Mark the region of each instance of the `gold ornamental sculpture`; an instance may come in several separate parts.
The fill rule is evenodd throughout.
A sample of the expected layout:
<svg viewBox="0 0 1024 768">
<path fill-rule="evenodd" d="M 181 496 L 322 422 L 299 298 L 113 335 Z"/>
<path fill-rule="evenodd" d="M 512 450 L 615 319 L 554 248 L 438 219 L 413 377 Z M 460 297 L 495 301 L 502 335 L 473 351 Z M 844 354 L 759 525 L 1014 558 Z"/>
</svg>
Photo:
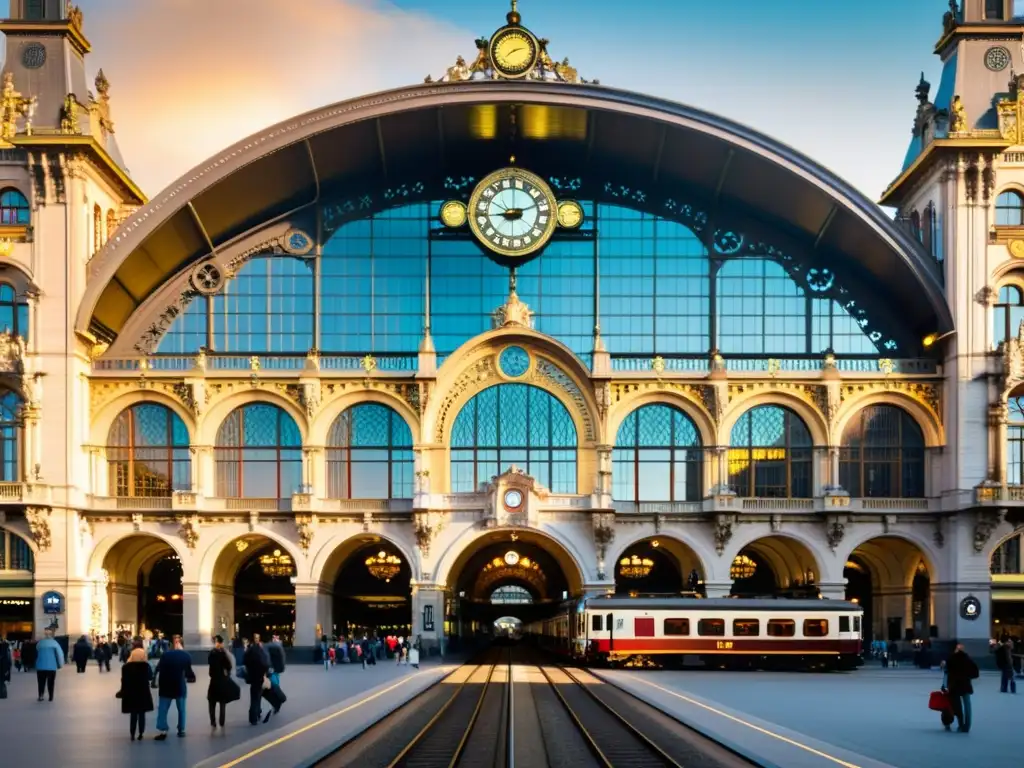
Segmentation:
<svg viewBox="0 0 1024 768">
<path fill-rule="evenodd" d="M 654 561 L 649 558 L 642 558 L 637 555 L 623 557 L 620 561 L 619 566 L 619 573 L 622 577 L 632 579 L 640 579 L 649 575 L 654 567 Z"/>
<path fill-rule="evenodd" d="M 275 549 L 272 553 L 259 556 L 259 561 L 261 568 L 266 576 L 271 577 L 276 577 L 291 576 L 293 573 L 293 564 L 290 556 L 282 553 L 280 549 Z"/>
<path fill-rule="evenodd" d="M 386 582 L 390 582 L 391 578 L 398 574 L 401 566 L 402 560 L 396 555 L 387 553 L 382 550 L 375 555 L 368 557 L 365 562 L 368 572 L 376 578 Z"/>
<path fill-rule="evenodd" d="M 526 80 L 571 83 L 586 83 L 599 84 L 597 80 L 585 81 L 565 57 L 560 63 L 552 59 L 548 52 L 548 40 L 537 36 L 522 24 L 517 0 L 512 0 L 510 12 L 506 16 L 506 24 L 489 36 L 476 39 L 477 54 L 471 64 L 459 55 L 454 65 L 448 67 L 444 75 L 436 80 L 428 75 L 425 79 L 426 83 L 440 82 L 451 83 L 488 79 L 503 80 Z"/>
</svg>

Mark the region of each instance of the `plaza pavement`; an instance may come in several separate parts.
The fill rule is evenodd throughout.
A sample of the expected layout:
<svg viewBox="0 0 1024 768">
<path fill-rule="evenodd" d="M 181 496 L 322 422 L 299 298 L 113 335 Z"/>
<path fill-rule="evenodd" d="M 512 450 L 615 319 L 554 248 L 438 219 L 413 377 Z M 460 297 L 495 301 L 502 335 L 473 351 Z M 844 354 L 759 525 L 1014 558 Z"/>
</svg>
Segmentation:
<svg viewBox="0 0 1024 768">
<path fill-rule="evenodd" d="M 110 673 L 100 673 L 92 662 L 85 674 L 77 674 L 71 664 L 57 673 L 54 703 L 37 702 L 36 673 L 13 673 L 8 699 L 0 701 L 0 766 L 73 766 L 77 768 L 119 768 L 123 766 L 158 765 L 169 768 L 190 767 L 203 762 L 216 766 L 309 722 L 321 719 L 322 714 L 372 695 L 374 689 L 385 689 L 410 676 L 409 696 L 426 686 L 442 669 L 437 662 L 421 665 L 429 673 L 417 677 L 415 668 L 384 661 L 363 671 L 360 664 L 337 665 L 328 672 L 319 665 L 289 666 L 281 681 L 289 701 L 267 725 L 250 726 L 248 722 L 248 689 L 243 686 L 241 701 L 227 705 L 226 728 L 212 732 L 209 723 L 206 696 L 209 677 L 206 665 L 196 665 L 197 683 L 189 686 L 186 738 L 176 738 L 176 715 L 173 704 L 168 719 L 171 731 L 166 742 L 154 742 L 156 712 L 147 714 L 145 742 L 130 742 L 128 716 L 122 714 L 115 694 L 120 685 L 120 665 L 114 661 Z M 343 740 L 357 715 L 368 717 L 386 702 L 384 696 L 315 729 L 319 749 L 330 731 Z M 388 695 L 391 700 L 405 693 L 404 685 Z M 286 763 L 273 759 L 271 763 L 285 768 Z M 298 737 L 288 747 L 299 747 Z M 270 752 L 259 761 L 265 764 Z M 224 754 L 224 760 L 210 758 Z"/>
<path fill-rule="evenodd" d="M 649 692 L 651 699 L 671 700 L 681 713 L 696 714 L 694 706 L 665 695 L 643 681 L 681 693 L 712 707 L 719 707 L 738 717 L 751 716 L 762 726 L 780 725 L 793 738 L 810 737 L 811 744 L 828 753 L 830 745 L 840 748 L 831 754 L 856 766 L 872 760 L 900 768 L 983 768 L 1024 765 L 1024 680 L 1018 680 L 1019 694 L 999 694 L 999 673 L 983 671 L 974 685 L 972 730 L 969 734 L 943 731 L 938 714 L 927 709 L 928 693 L 941 687 L 942 673 L 937 670 L 926 671 L 907 667 L 886 670 L 867 666 L 855 672 L 825 674 L 701 671 L 648 671 L 604 673 L 611 679 L 627 676 L 637 693 Z M 730 736 L 757 743 L 757 731 L 726 722 Z M 839 765 L 825 759 L 820 765 Z M 859 764 L 855 756 L 868 758 Z"/>
</svg>

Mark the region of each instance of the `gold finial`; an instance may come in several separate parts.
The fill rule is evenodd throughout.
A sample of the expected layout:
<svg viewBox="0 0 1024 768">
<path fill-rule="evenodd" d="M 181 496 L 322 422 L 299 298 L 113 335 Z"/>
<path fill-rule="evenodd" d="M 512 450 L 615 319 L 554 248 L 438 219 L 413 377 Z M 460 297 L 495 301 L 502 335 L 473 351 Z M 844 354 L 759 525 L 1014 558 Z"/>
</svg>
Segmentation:
<svg viewBox="0 0 1024 768">
<path fill-rule="evenodd" d="M 518 4 L 517 0 L 511 0 L 511 11 L 506 15 L 507 20 L 510 25 L 518 25 L 521 20 L 521 16 L 518 11 Z"/>
<path fill-rule="evenodd" d="M 515 164 L 516 160 L 516 158 L 514 154 L 510 156 L 510 164 L 513 165 Z"/>
</svg>

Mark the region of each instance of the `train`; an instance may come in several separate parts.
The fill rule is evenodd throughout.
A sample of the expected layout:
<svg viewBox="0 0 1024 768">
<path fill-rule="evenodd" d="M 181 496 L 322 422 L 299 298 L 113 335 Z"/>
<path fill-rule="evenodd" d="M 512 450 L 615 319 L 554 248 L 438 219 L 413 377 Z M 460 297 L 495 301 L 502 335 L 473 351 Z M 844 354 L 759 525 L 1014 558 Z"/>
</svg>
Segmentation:
<svg viewBox="0 0 1024 768">
<path fill-rule="evenodd" d="M 863 663 L 862 644 L 863 608 L 852 602 L 815 599 L 753 599 L 669 597 L 625 597 L 606 595 L 565 602 L 556 616 L 525 625 L 523 635 L 528 640 L 556 654 L 570 658 L 575 662 L 603 666 L 646 664 L 673 667 L 695 664 L 715 668 L 761 668 L 854 669 Z"/>
</svg>

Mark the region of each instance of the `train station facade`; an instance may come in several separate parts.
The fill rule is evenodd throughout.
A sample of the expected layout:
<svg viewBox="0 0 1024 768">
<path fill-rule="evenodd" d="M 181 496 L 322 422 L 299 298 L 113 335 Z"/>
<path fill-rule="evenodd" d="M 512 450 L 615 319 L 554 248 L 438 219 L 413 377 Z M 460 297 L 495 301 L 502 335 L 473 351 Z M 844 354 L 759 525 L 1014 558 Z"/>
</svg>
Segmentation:
<svg viewBox="0 0 1024 768">
<path fill-rule="evenodd" d="M 998 42 L 1022 26 L 977 0 L 944 18 L 937 50 L 945 65 L 937 92 L 921 82 L 908 161 L 881 201 L 894 216 L 806 157 L 749 128 L 687 106 L 586 81 L 513 11 L 495 33 L 435 80 L 332 105 L 268 128 L 199 165 L 150 200 L 133 183 L 117 150 L 111 85 L 102 74 L 87 88 L 83 14 L 61 2 L 12 0 L 2 98 L 0 166 L 0 427 L 4 476 L 0 485 L 0 632 L 77 634 L 149 629 L 183 633 L 189 647 L 205 647 L 211 636 L 278 630 L 298 646 L 365 628 L 419 635 L 428 647 L 507 615 L 534 615 L 567 598 L 618 591 L 853 598 L 865 606 L 872 637 L 985 643 L 992 634 L 1024 625 L 1018 508 L 1024 507 L 1024 420 L 1016 389 L 1024 379 L 1024 272 L 1016 268 L 1024 252 L 1024 98 L 1009 73 L 1024 70 L 1020 47 Z"/>
</svg>

